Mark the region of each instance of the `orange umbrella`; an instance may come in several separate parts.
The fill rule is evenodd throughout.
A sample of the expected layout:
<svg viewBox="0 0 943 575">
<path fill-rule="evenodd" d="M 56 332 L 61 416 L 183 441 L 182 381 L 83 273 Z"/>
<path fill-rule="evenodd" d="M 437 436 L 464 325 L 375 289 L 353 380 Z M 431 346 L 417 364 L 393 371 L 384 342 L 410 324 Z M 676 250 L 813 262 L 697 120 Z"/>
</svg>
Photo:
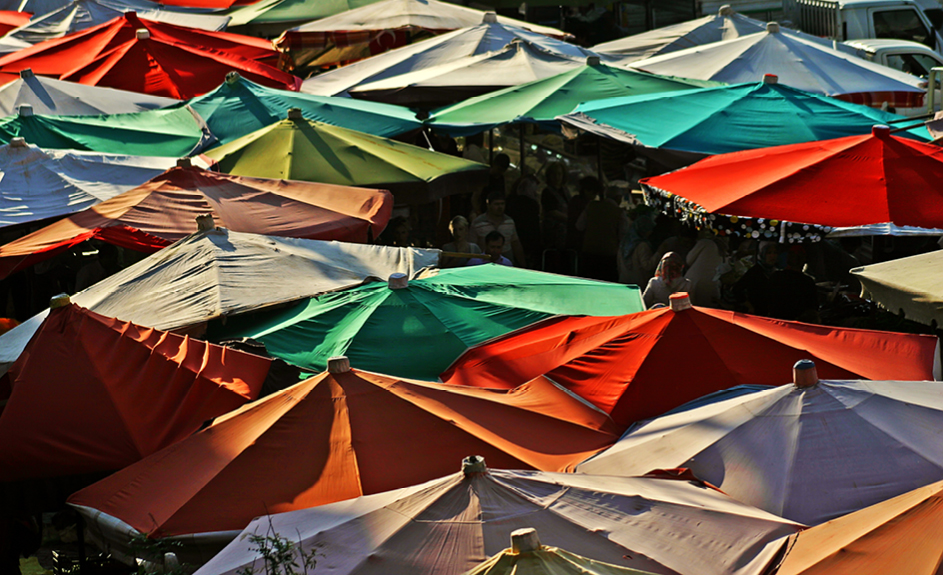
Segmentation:
<svg viewBox="0 0 943 575">
<path fill-rule="evenodd" d="M 222 415 L 257 397 L 271 365 L 271 360 L 97 314 L 72 304 L 53 310 L 10 371 L 13 392 L 0 416 L 0 481 L 83 474 L 119 469 L 192 434 L 207 420 Z"/>
<path fill-rule="evenodd" d="M 346 358 L 333 358 L 328 371 L 220 418 L 214 425 L 71 496 L 70 503 L 96 509 L 143 533 L 160 536 L 240 530 L 256 516 L 306 508 L 360 496 L 410 486 L 448 474 L 458 461 L 470 453 L 483 454 L 495 467 L 563 471 L 616 441 L 609 418 L 543 379 L 537 380 L 512 391 L 452 388 L 437 384 L 405 380 L 348 368 Z"/>
<path fill-rule="evenodd" d="M 466 351 L 440 378 L 446 383 L 505 389 L 543 374 L 607 412 L 622 426 L 658 415 L 704 395 L 740 384 L 780 385 L 791 380 L 790 366 L 800 359 L 813 358 L 823 378 L 835 379 L 910 380 L 933 380 L 939 340 L 935 337 L 813 325 L 690 306 L 686 297 L 672 300 L 672 306 L 619 317 L 561 317 L 549 319 Z"/>
<path fill-rule="evenodd" d="M 393 195 L 385 191 L 315 183 L 235 176 L 207 171 L 194 167 L 177 167 L 140 186 L 38 230 L 0 248 L 0 278 L 46 259 L 89 239 L 98 239 L 137 251 L 154 252 L 198 230 L 196 218 L 209 212 L 221 226 L 237 231 L 276 236 L 364 243 L 378 236 L 389 220 L 393 204 Z"/>
</svg>

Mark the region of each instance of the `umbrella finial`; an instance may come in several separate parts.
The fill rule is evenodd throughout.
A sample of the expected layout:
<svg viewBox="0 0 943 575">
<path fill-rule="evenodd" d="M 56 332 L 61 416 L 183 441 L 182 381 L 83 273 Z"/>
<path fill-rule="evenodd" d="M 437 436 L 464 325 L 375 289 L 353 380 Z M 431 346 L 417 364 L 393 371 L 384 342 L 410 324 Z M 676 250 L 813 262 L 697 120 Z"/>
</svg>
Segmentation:
<svg viewBox="0 0 943 575">
<path fill-rule="evenodd" d="M 688 292 L 677 292 L 669 296 L 670 309 L 675 312 L 679 312 L 693 308 Z"/>
<path fill-rule="evenodd" d="M 237 83 L 241 77 L 239 73 L 235 71 L 231 71 L 226 74 L 225 78 L 225 82 L 229 85 L 233 85 Z"/>
<path fill-rule="evenodd" d="M 61 293 L 54 296 L 50 299 L 50 303 L 49 305 L 50 309 L 55 309 L 67 306 L 71 304 L 71 300 L 69 295 L 65 293 Z"/>
<path fill-rule="evenodd" d="M 473 474 L 486 473 L 488 469 L 484 457 L 477 455 L 465 457 L 462 462 L 462 471 L 465 476 L 468 476 Z"/>
<path fill-rule="evenodd" d="M 22 117 L 29 117 L 33 116 L 33 107 L 29 104 L 21 104 L 18 108 L 18 115 Z"/>
<path fill-rule="evenodd" d="M 178 158 L 175 165 L 179 168 L 192 168 L 192 163 L 190 158 Z"/>
<path fill-rule="evenodd" d="M 136 40 L 146 40 L 150 38 L 150 31 L 145 28 L 140 28 L 135 30 Z"/>
<path fill-rule="evenodd" d="M 390 275 L 388 279 L 388 285 L 389 289 L 403 289 L 408 287 L 408 277 L 404 273 L 398 272 Z"/>
<path fill-rule="evenodd" d="M 720 7 L 718 11 L 718 15 L 723 17 L 728 16 L 735 14 L 735 12 L 729 4 L 725 4 Z"/>
<path fill-rule="evenodd" d="M 27 144 L 24 137 L 13 137 L 9 143 L 9 147 L 21 148 L 25 148 L 29 146 Z"/>
<path fill-rule="evenodd" d="M 34 74 L 31 68 L 24 68 L 19 73 L 21 78 L 29 78 L 34 76 Z"/>
<path fill-rule="evenodd" d="M 199 216 L 196 219 L 198 230 L 200 232 L 205 232 L 212 231 L 215 227 L 215 222 L 212 214 L 207 213 Z"/>
<path fill-rule="evenodd" d="M 349 359 L 345 356 L 335 356 L 328 359 L 327 364 L 327 371 L 333 374 L 349 372 L 351 369 Z"/>
<path fill-rule="evenodd" d="M 300 108 L 289 108 L 287 115 L 288 120 L 302 120 L 303 118 L 302 113 Z"/>
<path fill-rule="evenodd" d="M 890 127 L 886 125 L 874 125 L 872 128 L 872 135 L 879 138 L 886 138 L 890 136 Z"/>
<path fill-rule="evenodd" d="M 814 362 L 810 360 L 804 359 L 795 363 L 793 369 L 794 383 L 797 388 L 809 388 L 814 386 L 819 382 L 816 368 Z"/>
<path fill-rule="evenodd" d="M 778 22 L 768 22 L 766 26 L 766 29 L 768 33 L 779 33 L 780 31 L 780 26 Z"/>
<path fill-rule="evenodd" d="M 768 84 L 778 84 L 778 76 L 774 74 L 764 74 L 763 79 L 763 83 Z"/>
<path fill-rule="evenodd" d="M 484 24 L 493 24 L 497 23 L 497 16 L 495 12 L 485 12 L 482 22 Z"/>
<path fill-rule="evenodd" d="M 597 66 L 601 64 L 600 57 L 597 55 L 587 56 L 586 64 L 589 66 Z"/>
<path fill-rule="evenodd" d="M 512 552 L 517 554 L 534 552 L 540 550 L 541 546 L 536 529 L 532 528 L 523 528 L 511 532 L 511 548 Z"/>
</svg>

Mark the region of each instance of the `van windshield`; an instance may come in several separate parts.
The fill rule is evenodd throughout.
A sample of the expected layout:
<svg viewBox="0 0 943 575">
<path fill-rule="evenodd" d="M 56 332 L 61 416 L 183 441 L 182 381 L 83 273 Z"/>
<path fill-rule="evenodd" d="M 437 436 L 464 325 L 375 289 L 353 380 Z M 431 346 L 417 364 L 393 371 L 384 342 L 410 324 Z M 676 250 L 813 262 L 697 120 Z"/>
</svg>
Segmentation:
<svg viewBox="0 0 943 575">
<path fill-rule="evenodd" d="M 876 38 L 889 38 L 915 41 L 933 48 L 935 47 L 934 37 L 931 31 L 926 27 L 915 9 L 899 9 L 897 10 L 876 10 L 873 14 L 874 29 Z"/>
</svg>

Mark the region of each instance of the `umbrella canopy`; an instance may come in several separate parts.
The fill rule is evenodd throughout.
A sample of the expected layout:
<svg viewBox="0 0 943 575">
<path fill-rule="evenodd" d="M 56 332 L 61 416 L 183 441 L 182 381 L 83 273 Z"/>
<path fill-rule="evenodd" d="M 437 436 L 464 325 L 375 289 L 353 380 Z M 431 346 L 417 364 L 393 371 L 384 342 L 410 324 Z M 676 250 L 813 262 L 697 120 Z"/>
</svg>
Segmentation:
<svg viewBox="0 0 943 575">
<path fill-rule="evenodd" d="M 0 171 L 3 175 L 0 190 L 0 227 L 25 223 L 63 215 L 79 211 L 132 189 L 173 166 L 174 159 L 131 156 L 72 151 L 43 150 L 16 139 L 12 144 L 0 146 Z"/>
<path fill-rule="evenodd" d="M 485 453 L 497 466 L 562 471 L 580 458 L 612 444 L 617 436 L 598 428 L 612 422 L 544 379 L 511 391 L 465 389 L 405 380 L 352 369 L 339 357 L 332 370 L 264 398 L 218 420 L 212 426 L 72 495 L 70 504 L 90 508 L 121 521 L 141 533 L 160 537 L 240 531 L 259 515 L 296 510 L 414 485 L 442 476 L 466 453 Z"/>
<path fill-rule="evenodd" d="M 824 377 L 835 378 L 900 379 L 929 380 L 939 375 L 938 342 L 936 337 L 803 324 L 699 307 L 684 309 L 675 302 L 677 309 L 663 308 L 615 318 L 554 318 L 471 349 L 440 377 L 445 383 L 505 389 L 543 374 L 612 415 L 614 420 L 625 427 L 636 421 L 653 417 L 709 393 L 740 384 L 780 385 L 791 378 L 789 367 L 799 359 L 814 357 Z"/>
<path fill-rule="evenodd" d="M 378 187 L 392 191 L 398 203 L 421 203 L 449 195 L 477 190 L 486 184 L 488 169 L 485 165 L 411 145 L 349 129 L 304 119 L 299 110 L 289 110 L 288 118 L 209 151 L 204 155 L 218 161 L 220 171 L 236 175 L 289 179 L 352 186 Z"/>
<path fill-rule="evenodd" d="M 398 272 L 413 277 L 421 268 L 438 264 L 439 251 L 264 236 L 218 229 L 194 234 L 109 277 L 73 296 L 73 301 L 101 314 L 164 330 L 191 328 L 214 318 L 238 314 L 360 284 L 368 277 L 385 277 Z M 48 311 L 38 314 L 0 337 L 0 367 L 17 359 Z"/>
<path fill-rule="evenodd" d="M 294 512 L 258 517 L 223 551 L 197 571 L 197 575 L 235 575 L 247 566 L 261 567 L 258 554 L 249 549 L 245 538 L 250 534 L 281 533 L 309 549 L 319 549 L 318 567 L 336 575 L 363 575 L 382 572 L 391 575 L 460 575 L 504 548 L 512 531 L 535 526 L 545 544 L 564 546 L 580 554 L 623 567 L 666 574 L 739 575 L 758 574 L 780 546 L 774 539 L 795 532 L 799 526 L 738 502 L 700 482 L 667 474 L 631 478 L 485 469 L 480 457 L 467 457 L 460 472 L 413 487 Z M 97 532 L 104 518 L 88 523 L 91 534 Z M 80 508 L 86 517 L 92 517 L 92 511 Z"/>
<path fill-rule="evenodd" d="M 943 553 L 938 542 L 943 535 L 940 500 L 943 482 L 936 482 L 840 518 L 825 523 L 791 536 L 787 553 L 776 571 L 777 575 L 877 575 L 901 570 L 911 573 L 939 574 Z"/>
<path fill-rule="evenodd" d="M 20 358 L 11 368 L 12 395 L 0 415 L 0 482 L 110 471 L 122 468 L 196 432 L 205 421 L 228 412 L 257 397 L 272 361 L 268 359 L 103 316 L 71 304 L 52 310 Z"/>
<path fill-rule="evenodd" d="M 0 247 L 0 278 L 49 258 L 84 241 L 96 239 L 138 251 L 154 252 L 198 230 L 197 217 L 209 213 L 225 227 L 241 232 L 313 239 L 367 242 L 384 230 L 392 211 L 392 195 L 385 191 L 298 182 L 241 177 L 215 173 L 192 167 L 177 167 L 138 187 Z"/>
<path fill-rule="evenodd" d="M 14 29 L 26 24 L 32 16 L 32 14 L 28 12 L 2 10 L 4 11 L 0 11 L 0 35 L 5 35 Z"/>
<path fill-rule="evenodd" d="M 851 273 L 861 282 L 863 296 L 878 303 L 883 307 L 895 313 L 900 310 L 909 319 L 930 325 L 943 325 L 943 264 L 943 250 L 870 265 L 853 269 Z"/>
<path fill-rule="evenodd" d="M 406 108 L 345 98 L 324 97 L 268 88 L 245 79 L 235 72 L 227 74 L 226 81 L 214 91 L 186 102 L 206 121 L 211 131 L 222 145 L 277 122 L 284 117 L 289 108 L 299 108 L 303 117 L 311 120 L 353 129 L 380 137 L 393 137 L 419 128 L 421 124 L 412 111 Z"/>
<path fill-rule="evenodd" d="M 643 153 L 651 154 L 674 167 L 690 164 L 708 155 L 779 145 L 793 144 L 869 133 L 874 125 L 906 120 L 902 116 L 818 95 L 780 84 L 775 77 L 768 76 L 763 81 L 686 91 L 597 101 L 580 105 L 573 113 L 560 118 L 563 122 L 594 133 L 633 144 Z M 905 132 L 907 137 L 929 141 L 929 132 L 922 127 Z"/>
<path fill-rule="evenodd" d="M 405 286 L 377 282 L 346 291 L 323 295 L 279 311 L 227 322 L 214 337 L 250 337 L 263 342 L 271 354 L 310 371 L 322 371 L 331 356 L 345 355 L 362 368 L 398 376 L 432 380 L 469 347 L 560 313 L 599 315 L 636 312 L 644 308 L 637 287 L 582 279 L 500 266 L 495 264 L 443 270 L 435 276 L 408 282 Z"/>
<path fill-rule="evenodd" d="M 374 3 L 379 0 L 330 0 L 315 2 L 304 0 L 262 0 L 245 6 L 241 6 L 229 11 L 230 20 L 230 26 L 243 26 L 284 23 L 302 23 L 329 17 Z"/>
<path fill-rule="evenodd" d="M 632 476 L 644 470 L 660 467 L 684 466 L 736 499 L 794 521 L 814 525 L 839 517 L 943 478 L 943 453 L 939 448 L 937 429 L 943 421 L 943 383 L 923 381 L 804 381 L 796 377 L 799 382 L 717 402 L 646 422 L 632 428 L 615 446 L 578 466 L 583 473 Z"/>
<path fill-rule="evenodd" d="M 20 72 L 20 78 L 0 87 L 0 116 L 9 116 L 17 114 L 20 106 L 29 105 L 34 113 L 46 115 L 94 115 L 130 113 L 163 108 L 179 103 L 178 100 L 113 89 L 62 81 L 33 75 L 31 70 L 27 69 Z"/>
<path fill-rule="evenodd" d="M 914 76 L 834 49 L 827 45 L 797 35 L 782 33 L 777 23 L 770 22 L 766 31 L 633 62 L 632 67 L 654 73 L 730 83 L 748 82 L 754 80 L 758 73 L 776 74 L 787 85 L 814 93 L 832 96 L 851 102 L 879 107 L 885 102 L 890 106 L 906 108 L 922 106 L 926 88 L 926 82 Z"/>
<path fill-rule="evenodd" d="M 557 75 L 482 95 L 433 112 L 427 124 L 435 129 L 453 135 L 467 135 L 483 131 L 500 124 L 522 121 L 558 125 L 557 117 L 572 112 L 580 103 L 601 99 L 685 90 L 703 86 L 678 78 L 671 78 L 636 72 L 602 64 L 596 58 L 590 57 L 585 65 Z"/>
<path fill-rule="evenodd" d="M 894 136 L 886 126 L 875 126 L 871 134 L 747 151 L 711 157 L 679 171 L 641 180 L 650 204 L 667 208 L 726 233 L 746 232 L 791 242 L 807 238 L 816 239 L 835 228 L 888 224 L 926 228 L 943 228 L 943 192 L 938 184 L 943 175 L 943 151 L 940 147 Z"/>
<path fill-rule="evenodd" d="M 595 53 L 574 45 L 514 26 L 499 23 L 493 14 L 485 14 L 483 22 L 476 26 L 464 28 L 404 47 L 309 78 L 302 84 L 301 91 L 319 95 L 349 95 L 348 91 L 361 85 L 387 79 L 440 65 L 453 64 L 460 59 L 472 56 L 488 57 L 489 53 L 501 51 L 515 39 L 532 46 L 546 55 L 555 55 L 559 58 L 567 58 L 579 64 Z"/>
<path fill-rule="evenodd" d="M 46 116 L 32 115 L 31 110 L 21 109 L 18 115 L 0 119 L 0 142 L 7 144 L 17 137 L 45 149 L 67 149 L 93 151 L 103 153 L 159 156 L 177 158 L 193 155 L 200 152 L 214 140 L 202 119 L 188 106 L 169 110 L 155 110 L 125 114 L 80 116 Z"/>
<path fill-rule="evenodd" d="M 384 0 L 298 26 L 284 32 L 274 43 L 276 47 L 288 53 L 296 64 L 324 66 L 341 63 L 340 58 L 346 63 L 400 47 L 429 35 L 435 35 L 462 28 L 475 26 L 483 21 L 484 11 L 437 0 Z M 559 30 L 501 16 L 495 16 L 498 22 L 523 28 L 548 36 L 565 39 L 566 34 Z M 338 49 L 339 53 L 320 55 L 330 48 Z"/>
<path fill-rule="evenodd" d="M 220 84 L 228 71 L 237 70 L 245 77 L 268 86 L 298 90 L 300 80 L 261 61 L 275 59 L 277 54 L 267 41 L 223 32 L 211 32 L 138 18 L 134 12 L 128 12 L 107 22 L 61 38 L 47 41 L 0 58 L 0 74 L 18 73 L 25 68 L 31 68 L 34 73 L 89 85 L 95 85 L 181 99 L 189 98 L 211 91 Z"/>
</svg>

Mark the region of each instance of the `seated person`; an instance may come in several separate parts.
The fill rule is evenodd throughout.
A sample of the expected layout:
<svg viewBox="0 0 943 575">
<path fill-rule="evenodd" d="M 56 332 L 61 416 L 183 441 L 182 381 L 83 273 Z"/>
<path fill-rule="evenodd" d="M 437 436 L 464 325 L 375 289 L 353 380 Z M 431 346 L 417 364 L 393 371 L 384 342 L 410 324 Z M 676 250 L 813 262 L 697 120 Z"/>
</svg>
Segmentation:
<svg viewBox="0 0 943 575">
<path fill-rule="evenodd" d="M 485 236 L 485 255 L 489 258 L 473 258 L 468 261 L 467 266 L 479 265 L 487 263 L 494 263 L 513 267 L 512 261 L 502 255 L 504 249 L 505 239 L 503 234 L 497 230 L 493 230 Z"/>
</svg>

